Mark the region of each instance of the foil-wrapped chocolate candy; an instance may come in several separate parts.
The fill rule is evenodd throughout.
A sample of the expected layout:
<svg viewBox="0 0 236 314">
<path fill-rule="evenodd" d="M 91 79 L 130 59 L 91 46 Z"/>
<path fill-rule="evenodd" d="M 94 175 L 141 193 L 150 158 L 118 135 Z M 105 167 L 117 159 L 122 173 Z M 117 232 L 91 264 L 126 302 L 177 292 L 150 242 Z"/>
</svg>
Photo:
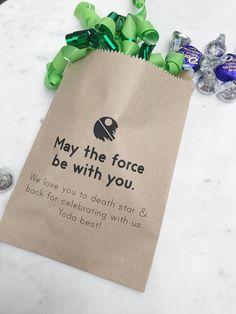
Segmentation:
<svg viewBox="0 0 236 314">
<path fill-rule="evenodd" d="M 206 54 L 210 56 L 215 56 L 213 57 L 221 58 L 225 55 L 226 51 L 225 38 L 225 34 L 220 34 L 217 38 L 217 39 L 212 41 L 206 46 L 205 53 Z"/>
<path fill-rule="evenodd" d="M 10 171 L 6 168 L 0 168 L 0 192 L 6 191 L 7 190 L 12 186 L 13 182 L 13 177 Z"/>
<path fill-rule="evenodd" d="M 216 77 L 220 80 L 224 82 L 232 81 L 236 80 L 236 55 L 230 53 L 226 55 L 226 61 L 222 64 L 218 66 L 215 70 Z"/>
<path fill-rule="evenodd" d="M 232 81 L 226 82 L 222 84 L 217 88 L 216 93 L 219 98 L 225 102 L 229 102 L 236 101 L 236 80 Z"/>
<path fill-rule="evenodd" d="M 214 69 L 209 69 L 199 78 L 196 85 L 198 90 L 202 93 L 207 95 L 214 94 L 218 85 L 218 81 L 213 70 Z"/>
<path fill-rule="evenodd" d="M 200 63 L 200 70 L 203 72 L 207 71 L 209 69 L 213 69 L 217 68 L 217 67 L 225 62 L 225 59 L 221 58 L 216 58 L 218 57 L 204 55 L 201 60 Z"/>
<path fill-rule="evenodd" d="M 226 56 L 225 36 L 224 34 L 220 34 L 217 38 L 217 39 L 210 42 L 206 47 L 204 56 L 201 59 L 201 68 L 200 68 L 202 72 L 208 71 L 210 69 L 214 69 L 225 62 L 227 57 Z"/>
<path fill-rule="evenodd" d="M 183 33 L 178 31 L 174 31 L 172 34 L 171 45 L 170 51 L 173 51 L 178 52 L 180 48 L 184 47 L 190 44 L 191 42 L 191 41 L 190 37 Z"/>
<path fill-rule="evenodd" d="M 180 52 L 185 55 L 184 67 L 183 65 L 184 70 L 189 70 L 195 72 L 199 70 L 200 68 L 200 61 L 203 55 L 198 49 L 193 46 L 189 45 L 188 45 L 181 48 L 180 48 L 179 52 Z"/>
<path fill-rule="evenodd" d="M 200 66 L 200 60 L 202 56 L 202 54 L 198 49 L 191 45 L 190 46 L 191 41 L 190 37 L 187 35 L 183 33 L 178 31 L 173 31 L 172 36 L 170 52 L 179 52 L 183 54 L 185 58 L 183 66 L 183 71 L 189 71 L 193 76 L 193 73 L 199 70 Z"/>
</svg>

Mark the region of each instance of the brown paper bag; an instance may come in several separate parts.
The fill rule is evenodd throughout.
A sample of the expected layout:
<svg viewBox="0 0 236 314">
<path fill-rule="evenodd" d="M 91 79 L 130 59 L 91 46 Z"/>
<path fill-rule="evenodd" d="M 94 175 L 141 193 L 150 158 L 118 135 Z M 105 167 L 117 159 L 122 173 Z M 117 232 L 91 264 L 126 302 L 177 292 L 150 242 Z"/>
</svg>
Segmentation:
<svg viewBox="0 0 236 314">
<path fill-rule="evenodd" d="M 192 82 L 176 78 L 141 60 L 116 53 L 97 51 L 69 67 L 59 88 L 29 155 L 0 224 L 0 240 L 54 259 L 133 288 L 144 291 L 159 234 L 182 131 L 192 91 Z"/>
</svg>

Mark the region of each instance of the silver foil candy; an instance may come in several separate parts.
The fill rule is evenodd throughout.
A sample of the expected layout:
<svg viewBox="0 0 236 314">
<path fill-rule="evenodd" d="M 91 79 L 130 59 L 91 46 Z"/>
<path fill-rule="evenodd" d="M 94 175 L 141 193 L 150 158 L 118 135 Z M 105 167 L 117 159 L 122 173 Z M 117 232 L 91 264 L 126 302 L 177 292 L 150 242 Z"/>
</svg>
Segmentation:
<svg viewBox="0 0 236 314">
<path fill-rule="evenodd" d="M 210 69 L 206 71 L 205 71 L 203 75 L 199 78 L 196 85 L 198 90 L 202 93 L 207 95 L 214 94 L 218 86 L 218 81 L 213 70 L 214 69 Z"/>
<path fill-rule="evenodd" d="M 13 177 L 9 170 L 6 168 L 0 168 L 0 192 L 6 191 L 7 190 L 12 186 L 13 182 Z"/>
<path fill-rule="evenodd" d="M 236 100 L 236 80 L 228 82 L 222 84 L 217 88 L 216 93 L 218 97 L 222 100 L 226 102 L 231 102 Z"/>
<path fill-rule="evenodd" d="M 201 60 L 201 71 L 204 72 L 208 71 L 210 69 L 214 69 L 225 62 L 227 57 L 226 54 L 225 36 L 224 34 L 220 34 L 217 38 L 217 39 L 210 42 L 207 46 L 205 50 L 205 53 Z"/>
<path fill-rule="evenodd" d="M 207 46 L 205 50 L 205 54 L 206 54 L 209 56 L 214 56 L 218 58 L 220 58 L 224 56 L 226 52 L 225 38 L 225 34 L 220 34 L 217 38 L 217 39 L 210 42 Z"/>
<path fill-rule="evenodd" d="M 188 45 L 192 42 L 191 41 L 190 37 L 185 34 L 178 31 L 174 31 L 172 34 L 171 46 L 170 51 L 179 51 L 180 48 Z"/>
</svg>

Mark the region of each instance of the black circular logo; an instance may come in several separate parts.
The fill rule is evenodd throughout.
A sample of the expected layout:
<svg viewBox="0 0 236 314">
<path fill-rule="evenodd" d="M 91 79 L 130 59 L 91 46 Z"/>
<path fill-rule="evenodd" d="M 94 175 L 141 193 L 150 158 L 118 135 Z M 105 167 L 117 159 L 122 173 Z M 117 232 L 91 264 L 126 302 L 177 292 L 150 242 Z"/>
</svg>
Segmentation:
<svg viewBox="0 0 236 314">
<path fill-rule="evenodd" d="M 93 129 L 95 137 L 105 142 L 106 141 L 112 141 L 115 139 L 115 135 L 117 128 L 118 130 L 118 125 L 116 121 L 113 118 L 109 117 L 103 117 L 96 121 L 96 122 Z"/>
</svg>

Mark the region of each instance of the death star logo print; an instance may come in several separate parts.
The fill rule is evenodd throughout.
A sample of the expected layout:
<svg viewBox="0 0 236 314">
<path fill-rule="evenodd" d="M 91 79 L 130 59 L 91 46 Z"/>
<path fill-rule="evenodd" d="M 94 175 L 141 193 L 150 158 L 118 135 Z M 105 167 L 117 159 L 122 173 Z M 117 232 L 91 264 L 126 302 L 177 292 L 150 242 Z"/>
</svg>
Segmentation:
<svg viewBox="0 0 236 314">
<path fill-rule="evenodd" d="M 115 135 L 118 128 L 118 124 L 117 123 L 113 118 L 109 117 L 103 117 L 96 121 L 96 122 L 93 129 L 95 137 L 100 140 L 104 141 L 112 141 L 115 139 Z"/>
</svg>

